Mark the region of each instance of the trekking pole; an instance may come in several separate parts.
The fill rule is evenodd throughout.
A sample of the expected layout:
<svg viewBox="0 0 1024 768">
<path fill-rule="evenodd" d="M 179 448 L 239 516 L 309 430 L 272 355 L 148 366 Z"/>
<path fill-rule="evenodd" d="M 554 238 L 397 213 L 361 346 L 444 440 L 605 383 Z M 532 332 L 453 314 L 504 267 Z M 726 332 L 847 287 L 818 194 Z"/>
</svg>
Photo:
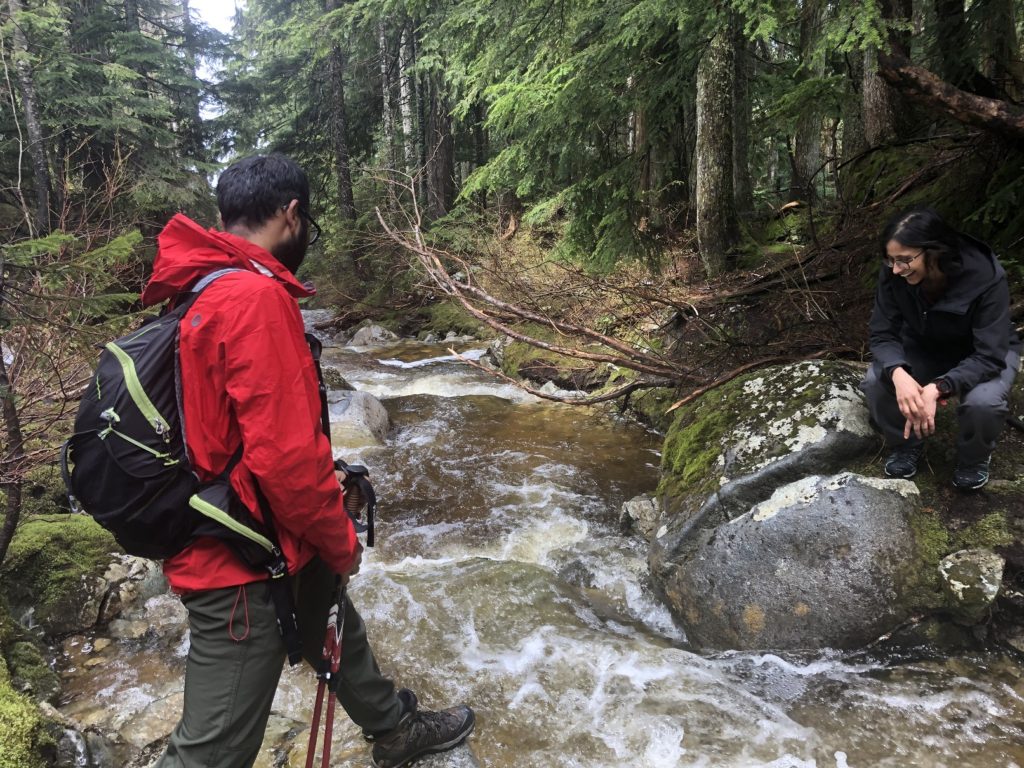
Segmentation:
<svg viewBox="0 0 1024 768">
<path fill-rule="evenodd" d="M 344 608 L 346 592 L 337 579 L 332 604 L 329 612 L 326 632 L 318 676 L 319 680 L 307 753 L 306 768 L 313 768 L 316 745 L 322 708 L 325 692 L 328 697 L 321 768 L 329 768 L 329 763 L 335 706 L 336 700 L 335 694 L 340 678 L 338 673 L 340 665 L 341 639 L 344 623 Z"/>
</svg>

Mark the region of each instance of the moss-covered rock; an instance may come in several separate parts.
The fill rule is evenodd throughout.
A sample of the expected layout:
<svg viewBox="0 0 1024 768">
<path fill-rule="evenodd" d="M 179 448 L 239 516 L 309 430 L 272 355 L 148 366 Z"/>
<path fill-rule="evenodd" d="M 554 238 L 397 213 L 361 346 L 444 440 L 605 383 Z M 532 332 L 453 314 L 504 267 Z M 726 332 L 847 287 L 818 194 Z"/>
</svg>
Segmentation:
<svg viewBox="0 0 1024 768">
<path fill-rule="evenodd" d="M 112 560 L 111 553 L 120 551 L 113 537 L 91 518 L 83 515 L 41 515 L 28 520 L 19 527 L 0 570 L 0 583 L 14 615 L 21 616 L 31 611 L 32 621 L 42 626 L 48 634 L 59 634 L 90 627 L 97 621 L 106 586 L 102 577 Z"/>
<path fill-rule="evenodd" d="M 34 646 L 29 650 L 24 646 L 32 644 L 18 639 L 22 634 L 6 613 L 4 606 L 0 603 L 0 768 L 44 768 L 53 764 L 56 753 L 56 744 L 53 737 L 54 726 L 43 716 L 31 695 L 20 690 L 25 687 L 24 679 L 18 679 L 17 672 L 13 678 L 6 658 L 13 654 L 20 658 L 32 655 L 34 663 L 42 657 Z M 22 675 L 28 665 L 21 664 Z"/>
<path fill-rule="evenodd" d="M 858 367 L 843 363 L 809 361 L 787 366 L 777 366 L 739 377 L 678 409 L 663 446 L 661 479 L 657 491 L 665 521 L 652 545 L 650 561 L 656 584 L 665 582 L 673 565 L 693 542 L 695 531 L 714 527 L 747 511 L 752 505 L 769 498 L 778 487 L 812 474 L 831 474 L 849 468 L 850 463 L 875 447 L 875 440 L 857 384 L 863 374 Z"/>
<path fill-rule="evenodd" d="M 430 305 L 427 309 L 427 319 L 422 332 L 435 334 L 438 338 L 443 338 L 450 332 L 460 336 L 475 336 L 480 337 L 492 334 L 490 328 L 475 318 L 459 304 L 452 302 L 443 302 Z"/>
<path fill-rule="evenodd" d="M 541 383 L 552 382 L 560 389 L 592 391 L 604 385 L 608 378 L 608 366 L 563 355 L 520 341 L 512 341 L 504 346 L 501 358 L 501 369 L 506 375 L 522 378 Z M 542 341 L 558 345 L 572 346 L 564 337 L 560 337 L 549 328 L 538 325 L 528 325 L 521 329 L 524 334 Z"/>
</svg>

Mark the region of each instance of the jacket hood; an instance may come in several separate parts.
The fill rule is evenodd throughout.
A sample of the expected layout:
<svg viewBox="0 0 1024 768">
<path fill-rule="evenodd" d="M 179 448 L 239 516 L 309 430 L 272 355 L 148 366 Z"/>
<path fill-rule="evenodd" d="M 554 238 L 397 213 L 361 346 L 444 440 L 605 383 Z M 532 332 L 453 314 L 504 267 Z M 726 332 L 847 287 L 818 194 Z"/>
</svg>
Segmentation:
<svg viewBox="0 0 1024 768">
<path fill-rule="evenodd" d="M 1005 278 L 1005 271 L 990 247 L 981 241 L 961 233 L 961 241 L 960 254 L 962 262 L 962 273 L 951 281 L 944 295 L 937 304 L 949 309 L 965 311 L 974 300 L 992 286 Z"/>
<path fill-rule="evenodd" d="M 182 214 L 176 214 L 158 236 L 158 251 L 151 276 L 141 296 L 143 305 L 150 306 L 166 301 L 187 290 L 200 278 L 219 269 L 230 268 L 243 269 L 273 277 L 283 284 L 288 293 L 299 299 L 313 295 L 314 290 L 301 284 L 271 253 L 239 236 L 213 229 L 206 229 Z"/>
</svg>

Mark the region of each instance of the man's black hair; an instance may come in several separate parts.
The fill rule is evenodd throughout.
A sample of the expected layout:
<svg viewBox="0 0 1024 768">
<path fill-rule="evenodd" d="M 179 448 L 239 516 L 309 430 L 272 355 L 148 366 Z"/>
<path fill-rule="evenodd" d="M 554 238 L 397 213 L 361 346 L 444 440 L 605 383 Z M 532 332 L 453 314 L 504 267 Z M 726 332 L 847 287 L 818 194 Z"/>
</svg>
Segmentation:
<svg viewBox="0 0 1024 768">
<path fill-rule="evenodd" d="M 941 273 L 951 277 L 956 276 L 962 271 L 961 246 L 962 242 L 960 234 L 945 222 L 933 208 L 926 206 L 917 206 L 899 213 L 891 219 L 883 230 L 881 242 L 884 255 L 886 246 L 890 240 L 894 240 L 907 247 L 921 249 L 934 255 Z"/>
<path fill-rule="evenodd" d="M 301 208 L 307 212 L 309 208 L 309 180 L 303 169 L 286 156 L 279 154 L 251 156 L 234 162 L 220 174 L 216 189 L 218 208 L 225 228 L 238 224 L 251 229 L 257 229 L 293 200 L 297 199 Z"/>
</svg>

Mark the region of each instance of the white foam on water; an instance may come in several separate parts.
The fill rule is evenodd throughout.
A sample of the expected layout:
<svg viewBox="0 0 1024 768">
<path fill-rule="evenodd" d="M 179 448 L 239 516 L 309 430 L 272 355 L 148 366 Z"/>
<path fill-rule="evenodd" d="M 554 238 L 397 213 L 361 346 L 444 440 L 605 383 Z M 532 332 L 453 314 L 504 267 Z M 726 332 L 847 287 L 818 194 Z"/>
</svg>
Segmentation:
<svg viewBox="0 0 1024 768">
<path fill-rule="evenodd" d="M 443 363 L 457 362 L 462 358 L 473 361 L 477 361 L 487 353 L 487 349 L 474 349 L 455 355 L 448 355 L 421 359 L 413 361 L 405 361 L 398 359 L 382 359 L 377 361 L 381 364 L 387 366 L 405 369 L 414 369 L 436 364 Z"/>
</svg>

